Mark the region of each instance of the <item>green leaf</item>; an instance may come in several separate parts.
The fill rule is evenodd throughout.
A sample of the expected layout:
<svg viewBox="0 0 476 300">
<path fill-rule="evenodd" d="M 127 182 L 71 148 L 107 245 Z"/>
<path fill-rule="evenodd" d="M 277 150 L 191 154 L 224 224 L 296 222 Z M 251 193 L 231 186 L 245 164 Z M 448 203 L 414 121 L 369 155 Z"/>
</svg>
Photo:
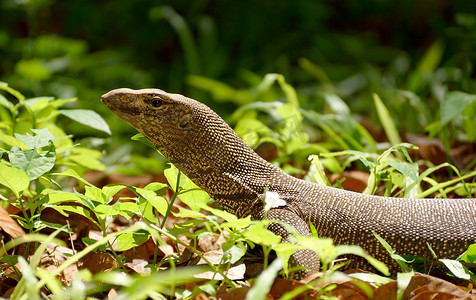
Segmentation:
<svg viewBox="0 0 476 300">
<path fill-rule="evenodd" d="M 102 192 L 105 196 L 105 200 L 106 200 L 108 204 L 112 199 L 112 197 L 118 193 L 118 192 L 126 187 L 125 185 L 113 184 L 109 184 L 111 185 L 107 185 L 102 188 Z"/>
<path fill-rule="evenodd" d="M 139 206 L 136 203 L 132 202 L 119 202 L 121 203 L 116 203 L 115 206 L 118 206 L 118 214 L 122 216 L 128 220 L 130 220 L 134 215 L 138 214 L 139 210 Z"/>
<path fill-rule="evenodd" d="M 131 140 L 134 140 L 142 142 L 142 143 L 151 148 L 155 150 L 157 150 L 155 146 L 140 133 L 138 133 L 131 137 Z"/>
<path fill-rule="evenodd" d="M 83 147 L 75 147 L 71 149 L 71 155 L 69 155 L 68 159 L 77 164 L 91 170 L 103 171 L 105 169 L 105 165 L 99 160 L 102 156 L 102 153 L 99 151 Z"/>
<path fill-rule="evenodd" d="M 188 209 L 183 208 L 179 208 L 179 212 L 178 213 L 172 212 L 174 216 L 181 218 L 201 219 L 205 219 L 206 217 L 207 216 L 197 211 L 193 211 Z"/>
<path fill-rule="evenodd" d="M 204 203 L 200 203 L 196 205 L 198 208 L 211 212 L 213 215 L 223 219 L 228 222 L 233 222 L 238 219 L 235 215 L 225 211 L 218 209 L 213 208 Z"/>
<path fill-rule="evenodd" d="M 185 203 L 193 210 L 200 210 L 200 204 L 206 204 L 210 196 L 204 191 L 197 186 L 189 179 L 182 173 L 180 176 L 179 189 L 179 197 L 181 201 Z M 172 163 L 170 168 L 164 170 L 164 174 L 168 181 L 171 188 L 176 192 L 177 182 L 177 177 L 179 171 Z"/>
<path fill-rule="evenodd" d="M 475 244 L 471 244 L 468 248 L 458 259 L 460 261 L 468 263 L 476 263 L 476 242 Z"/>
<path fill-rule="evenodd" d="M 67 176 L 72 177 L 85 184 L 89 186 L 93 186 L 93 185 L 84 179 L 73 169 L 68 169 L 60 173 L 55 173 L 51 175 L 62 176 Z"/>
<path fill-rule="evenodd" d="M 50 151 L 49 151 L 42 155 L 39 154 L 36 149 L 31 149 L 25 151 L 17 147 L 13 147 L 10 151 L 9 156 L 10 161 L 13 167 L 24 171 L 28 176 L 30 180 L 34 180 L 47 173 L 54 167 L 56 159 L 56 154 L 54 150 L 54 145 L 51 145 Z"/>
<path fill-rule="evenodd" d="M 233 264 L 235 263 L 245 255 L 247 251 L 247 247 L 241 242 L 238 243 L 233 245 L 228 249 L 223 248 L 224 251 L 227 250 L 230 256 L 230 263 Z M 225 246 L 225 244 L 222 245 Z"/>
<path fill-rule="evenodd" d="M 19 198 L 19 194 L 28 188 L 30 180 L 27 174 L 22 170 L 12 167 L 7 166 L 1 163 L 0 164 L 0 183 L 10 189 L 14 193 L 17 198 Z"/>
<path fill-rule="evenodd" d="M 391 144 L 395 145 L 401 143 L 401 140 L 397 130 L 390 113 L 385 106 L 383 102 L 377 94 L 373 94 L 374 103 L 381 123 L 388 138 Z"/>
<path fill-rule="evenodd" d="M 445 125 L 449 122 L 456 118 L 461 118 L 464 110 L 470 105 L 476 101 L 476 95 L 472 94 L 468 94 L 460 91 L 453 91 L 445 94 L 440 106 L 441 125 Z"/>
<path fill-rule="evenodd" d="M 150 183 L 143 188 L 146 190 L 148 190 L 156 192 L 166 192 L 164 191 L 170 187 L 167 184 L 158 182 L 152 182 Z"/>
<path fill-rule="evenodd" d="M 311 155 L 310 154 L 309 159 L 311 161 L 311 165 L 309 171 L 313 176 L 312 178 L 317 184 L 325 186 L 329 186 L 331 184 L 330 183 L 326 175 L 324 170 L 319 161 L 319 156 L 317 155 Z"/>
<path fill-rule="evenodd" d="M 392 161 L 387 161 L 387 163 L 401 173 L 406 177 L 410 178 L 413 182 L 418 182 L 418 165 L 415 163 L 398 162 Z"/>
<path fill-rule="evenodd" d="M 376 233 L 372 232 L 377 239 L 384 247 L 389 253 L 393 259 L 397 262 L 402 269 L 403 271 L 407 272 L 411 271 L 411 267 L 408 267 L 407 263 L 409 263 L 406 259 L 396 253 L 396 252 L 385 240 Z"/>
<path fill-rule="evenodd" d="M 0 141 L 1 141 L 7 145 L 11 146 L 12 147 L 18 147 L 26 150 L 28 147 L 22 142 L 18 139 L 10 135 L 8 135 L 4 133 L 0 130 Z"/>
<path fill-rule="evenodd" d="M 276 235 L 267 229 L 264 224 L 260 222 L 251 227 L 243 233 L 243 236 L 252 242 L 256 244 L 264 245 L 266 246 L 270 246 L 276 244 L 277 244 L 281 241 L 281 237 Z"/>
<path fill-rule="evenodd" d="M 462 265 L 462 263 L 456 260 L 446 259 L 439 259 L 439 261 L 443 263 L 450 271 L 452 274 L 461 279 L 468 280 L 471 278 L 470 274 L 466 268 Z"/>
<path fill-rule="evenodd" d="M 123 233 L 118 236 L 116 242 L 118 252 L 119 251 L 125 251 L 138 246 L 144 243 L 150 238 L 150 234 L 147 231 L 143 230 L 139 230 L 139 231 L 132 233 Z"/>
<path fill-rule="evenodd" d="M 251 222 L 251 217 L 250 215 L 245 218 L 242 218 L 226 222 L 221 223 L 220 226 L 222 228 L 232 228 L 236 230 L 240 229 L 245 228 L 251 225 L 252 221 Z"/>
<path fill-rule="evenodd" d="M 95 112 L 91 110 L 77 109 L 73 109 L 69 110 L 59 110 L 60 113 L 69 118 L 80 123 L 91 127 L 98 130 L 106 133 L 111 134 L 110 128 L 101 116 Z"/>
<path fill-rule="evenodd" d="M 55 191 L 47 195 L 47 203 L 52 205 L 56 205 L 60 204 L 64 202 L 75 202 L 80 203 L 81 200 L 80 197 L 75 194 L 67 192 L 57 191 Z"/>
<path fill-rule="evenodd" d="M 84 237 L 83 236 L 82 241 L 86 246 L 89 246 L 94 244 L 98 241 L 96 240 L 88 237 Z M 100 251 L 106 251 L 107 249 L 106 245 L 102 245 L 97 248 Z"/>
<path fill-rule="evenodd" d="M 160 196 L 157 196 L 153 197 L 147 198 L 147 202 L 158 211 L 161 215 L 165 217 L 167 210 L 169 204 L 168 203 L 166 199 Z"/>
<path fill-rule="evenodd" d="M 15 133 L 15 137 L 19 140 L 21 141 L 30 149 L 40 148 L 45 147 L 49 145 L 54 141 L 55 141 L 55 138 L 46 127 L 43 129 L 30 129 L 37 135 L 33 136 L 28 135 L 23 135 Z"/>
</svg>

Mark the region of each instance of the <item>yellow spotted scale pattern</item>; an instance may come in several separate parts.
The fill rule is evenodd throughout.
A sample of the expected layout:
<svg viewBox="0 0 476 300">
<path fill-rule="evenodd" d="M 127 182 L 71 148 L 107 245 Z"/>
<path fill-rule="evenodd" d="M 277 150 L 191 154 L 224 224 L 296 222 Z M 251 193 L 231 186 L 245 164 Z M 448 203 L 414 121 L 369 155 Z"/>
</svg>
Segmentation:
<svg viewBox="0 0 476 300">
<path fill-rule="evenodd" d="M 421 255 L 431 260 L 430 245 L 439 258 L 455 258 L 467 249 L 469 245 L 476 242 L 476 199 L 413 199 L 370 196 L 311 183 L 289 176 L 259 156 L 241 140 L 227 123 L 207 106 L 197 101 L 178 94 L 170 94 L 158 89 L 131 90 L 122 88 L 110 91 L 101 97 L 104 104 L 140 132 L 167 158 L 194 182 L 205 191 L 227 211 L 241 217 L 250 215 L 255 219 L 263 218 L 263 193 L 267 190 L 275 192 L 286 202 L 285 206 L 271 209 L 265 217 L 269 219 L 282 221 L 291 225 L 301 234 L 310 236 L 309 221 L 316 227 L 319 236 L 332 238 L 335 244 L 359 245 L 376 258 L 387 264 L 394 273 L 399 267 L 371 232 L 377 233 L 401 255 Z M 303 266 L 305 270 L 292 274 L 296 278 L 301 278 L 310 272 L 319 271 L 319 259 L 314 252 L 302 250 L 295 253 L 291 258 L 291 265 Z M 284 242 L 292 242 L 292 236 L 284 226 L 276 223 L 269 227 L 275 233 L 282 236 Z M 369 268 L 365 261 L 356 259 L 349 266 L 354 267 Z"/>
</svg>

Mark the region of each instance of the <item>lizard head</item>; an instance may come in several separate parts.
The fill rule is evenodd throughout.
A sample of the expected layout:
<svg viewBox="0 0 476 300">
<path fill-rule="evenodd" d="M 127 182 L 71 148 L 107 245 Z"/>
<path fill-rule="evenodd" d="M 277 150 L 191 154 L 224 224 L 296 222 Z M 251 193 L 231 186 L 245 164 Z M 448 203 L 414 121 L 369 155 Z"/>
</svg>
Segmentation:
<svg viewBox="0 0 476 300">
<path fill-rule="evenodd" d="M 216 170 L 232 165 L 237 165 L 233 161 L 237 156 L 237 152 L 232 149 L 240 148 L 252 151 L 216 113 L 205 105 L 197 101 L 178 94 L 171 94 L 159 89 L 147 89 L 135 90 L 123 88 L 113 90 L 105 94 L 101 98 L 104 104 L 115 113 L 139 131 L 168 159 L 175 164 L 190 178 L 200 176 L 197 171 L 203 174 L 208 169 Z M 201 168 L 196 164 L 202 164 Z"/>
<path fill-rule="evenodd" d="M 182 160 L 180 153 L 192 154 L 186 149 L 199 148 L 195 143 L 205 142 L 206 130 L 212 128 L 205 123 L 213 122 L 213 118 L 219 118 L 211 109 L 197 101 L 178 94 L 171 94 L 159 89 L 147 89 L 135 90 L 123 88 L 109 91 L 101 97 L 104 104 L 115 113 L 139 131 L 165 156 L 172 161 L 179 159 Z M 192 162 L 194 158 L 190 157 Z"/>
</svg>

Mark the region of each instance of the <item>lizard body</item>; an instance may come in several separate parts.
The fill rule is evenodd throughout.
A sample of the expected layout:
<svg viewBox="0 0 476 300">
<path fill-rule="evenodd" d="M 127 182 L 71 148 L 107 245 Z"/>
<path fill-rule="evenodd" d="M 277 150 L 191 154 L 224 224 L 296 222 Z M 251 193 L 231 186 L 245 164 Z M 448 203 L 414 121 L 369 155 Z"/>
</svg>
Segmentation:
<svg viewBox="0 0 476 300">
<path fill-rule="evenodd" d="M 167 158 L 195 183 L 204 190 L 227 211 L 241 217 L 250 215 L 255 219 L 264 218 L 262 196 L 266 190 L 276 192 L 286 202 L 286 206 L 271 209 L 265 217 L 291 224 L 300 234 L 310 236 L 309 221 L 313 223 L 320 237 L 331 237 L 335 244 L 350 244 L 359 245 L 376 258 L 387 264 L 394 273 L 397 268 L 396 263 L 371 232 L 377 233 L 402 255 L 422 255 L 428 258 L 432 257 L 427 245 L 429 243 L 439 258 L 455 258 L 471 244 L 476 242 L 476 199 L 412 199 L 371 196 L 306 182 L 288 175 L 256 154 L 219 116 L 204 104 L 178 94 L 170 94 L 158 89 L 133 90 L 129 89 L 115 89 L 101 97 L 104 104 L 140 132 Z M 292 264 L 307 267 L 308 271 L 298 273 L 295 277 L 302 277 L 310 271 L 319 271 L 319 259 L 313 251 L 301 250 L 292 255 Z M 276 223 L 269 226 L 271 230 L 282 237 L 284 242 L 293 242 L 290 233 L 281 225 Z M 356 260 L 352 266 L 367 268 L 364 261 Z"/>
</svg>

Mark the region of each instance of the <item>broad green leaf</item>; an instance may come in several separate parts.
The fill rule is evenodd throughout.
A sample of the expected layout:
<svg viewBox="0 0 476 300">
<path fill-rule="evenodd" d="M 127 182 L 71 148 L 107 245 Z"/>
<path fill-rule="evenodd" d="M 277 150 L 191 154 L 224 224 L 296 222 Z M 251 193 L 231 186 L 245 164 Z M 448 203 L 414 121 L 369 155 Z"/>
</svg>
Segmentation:
<svg viewBox="0 0 476 300">
<path fill-rule="evenodd" d="M 53 205 L 62 204 L 60 203 L 67 202 L 78 202 L 78 203 L 82 200 L 76 194 L 65 192 L 57 191 L 47 195 L 47 203 Z"/>
<path fill-rule="evenodd" d="M 68 169 L 60 173 L 55 173 L 51 175 L 62 176 L 67 176 L 72 177 L 85 184 L 89 186 L 93 186 L 93 185 L 84 179 L 73 169 Z"/>
<path fill-rule="evenodd" d="M 204 203 L 201 203 L 197 204 L 197 207 L 201 209 L 206 210 L 212 213 L 213 215 L 223 219 L 228 222 L 232 222 L 238 219 L 235 215 L 225 211 L 218 209 L 213 208 Z"/>
<path fill-rule="evenodd" d="M 18 139 L 10 135 L 8 135 L 4 133 L 0 130 L 0 141 L 4 143 L 9 146 L 14 147 L 19 147 L 19 148 L 27 150 L 28 148 L 25 144 Z"/>
<path fill-rule="evenodd" d="M 94 186 L 85 186 L 85 191 L 84 196 L 89 199 L 99 203 L 105 204 L 108 203 L 109 198 L 106 198 L 106 196 L 102 191 L 102 190 Z M 90 207 L 91 209 L 94 207 Z"/>
<path fill-rule="evenodd" d="M 178 213 L 172 212 L 173 215 L 177 217 L 184 218 L 200 219 L 200 218 L 204 219 L 207 216 L 197 211 L 193 211 L 188 209 L 182 208 L 181 207 Z"/>
<path fill-rule="evenodd" d="M 30 149 L 40 148 L 45 147 L 49 145 L 56 140 L 55 139 L 55 138 L 46 127 L 43 129 L 31 129 L 35 134 L 35 136 L 25 135 L 23 135 L 15 133 L 15 137 L 21 141 Z"/>
<path fill-rule="evenodd" d="M 270 128 L 260 121 L 256 119 L 248 118 L 242 118 L 238 120 L 238 121 L 234 129 L 237 134 L 244 140 L 246 144 L 252 148 L 256 148 L 263 142 L 265 138 L 271 137 L 271 132 Z"/>
<path fill-rule="evenodd" d="M 165 217 L 167 210 L 169 204 L 166 199 L 160 196 L 156 196 L 148 198 L 147 197 L 147 202 L 158 211 L 161 215 Z"/>
<path fill-rule="evenodd" d="M 15 195 L 18 199 L 20 193 L 27 189 L 30 181 L 28 175 L 22 170 L 12 167 L 7 166 L 0 162 L 0 183 L 10 189 Z"/>
<path fill-rule="evenodd" d="M 105 169 L 105 165 L 99 160 L 102 156 L 101 152 L 92 149 L 81 147 L 75 147 L 71 149 L 72 154 L 68 158 L 72 161 L 91 170 L 101 171 Z"/>
<path fill-rule="evenodd" d="M 245 228 L 251 225 L 252 221 L 251 222 L 251 217 L 250 215 L 245 218 L 242 218 L 226 222 L 221 223 L 220 226 L 222 228 L 232 228 L 236 230 L 240 229 Z"/>
<path fill-rule="evenodd" d="M 117 206 L 118 208 L 118 214 L 119 214 L 128 220 L 130 220 L 133 216 L 138 214 L 139 212 L 139 207 L 136 203 L 132 202 L 120 202 L 122 203 L 117 203 L 113 206 Z"/>
<path fill-rule="evenodd" d="M 144 189 L 156 192 L 159 191 L 161 191 L 165 189 L 167 189 L 170 187 L 167 184 L 158 182 L 152 182 L 148 184 L 144 187 Z"/>
<path fill-rule="evenodd" d="M 69 110 L 59 110 L 60 113 L 69 118 L 75 121 L 106 133 L 111 134 L 110 128 L 101 116 L 95 112 L 91 110 L 77 109 L 73 109 Z"/>
<path fill-rule="evenodd" d="M 458 259 L 460 261 L 468 263 L 476 263 L 476 242 L 475 244 L 471 244 L 468 248 Z"/>
<path fill-rule="evenodd" d="M 245 231 L 244 230 L 243 236 L 248 239 L 252 242 L 257 244 L 269 246 L 276 244 L 277 244 L 281 241 L 281 237 L 276 235 L 267 229 L 263 223 L 256 223 L 256 224 Z"/>
<path fill-rule="evenodd" d="M 383 102 L 377 94 L 373 94 L 374 104 L 377 110 L 378 115 L 381 123 L 387 136 L 387 137 L 392 145 L 398 144 L 402 143 L 397 129 L 396 128 L 395 124 L 391 115 L 385 106 Z"/>
<path fill-rule="evenodd" d="M 257 90 L 262 92 L 268 90 L 275 81 L 277 81 L 285 95 L 288 102 L 295 106 L 295 107 L 299 107 L 299 103 L 298 99 L 297 94 L 294 88 L 286 82 L 284 76 L 280 74 L 274 73 L 268 73 L 270 74 L 266 74 L 261 83 L 258 85 Z"/>
<path fill-rule="evenodd" d="M 445 94 L 440 106 L 441 124 L 442 126 L 446 124 L 456 118 L 462 118 L 462 114 L 465 109 L 470 105 L 476 101 L 476 94 L 469 94 L 459 91 L 453 91 Z"/>
<path fill-rule="evenodd" d="M 13 147 L 10 151 L 9 156 L 10 161 L 13 167 L 24 171 L 28 176 L 30 180 L 34 180 L 47 173 L 54 167 L 56 159 L 56 154 L 54 150 L 54 146 L 52 144 L 50 150 L 43 155 L 38 154 L 37 149 L 31 149 L 25 151 L 17 147 Z"/>
<path fill-rule="evenodd" d="M 418 182 L 418 165 L 415 163 L 398 162 L 392 161 L 387 161 L 387 163 L 401 173 L 406 177 L 410 178 L 413 182 Z"/>
<path fill-rule="evenodd" d="M 56 210 L 65 216 L 67 217 L 70 215 L 66 212 L 72 212 L 81 215 L 85 217 L 91 221 L 96 224 L 95 218 L 91 218 L 91 214 L 90 210 L 86 209 L 85 208 L 81 206 L 67 205 L 54 205 L 50 207 Z"/>
<path fill-rule="evenodd" d="M 139 231 L 132 233 L 123 233 L 118 236 L 116 242 L 118 252 L 119 251 L 125 251 L 138 246 L 144 243 L 149 239 L 150 235 L 147 231 L 143 230 L 139 230 Z"/>
<path fill-rule="evenodd" d="M 336 257 L 343 255 L 355 255 L 363 257 L 365 259 L 374 267 L 379 271 L 385 275 L 390 275 L 390 273 L 388 267 L 382 262 L 374 258 L 370 255 L 362 248 L 360 246 L 354 245 L 339 245 L 335 246 L 336 249 L 335 254 L 337 255 Z"/>
<path fill-rule="evenodd" d="M 247 247 L 241 242 L 238 243 L 233 245 L 228 249 L 223 249 L 224 251 L 227 250 L 230 256 L 230 263 L 233 264 L 237 262 L 247 252 Z M 225 245 L 226 244 L 222 245 L 225 246 Z"/>
<path fill-rule="evenodd" d="M 193 210 L 200 210 L 200 204 L 206 204 L 210 196 L 206 192 L 202 190 L 197 186 L 181 172 L 180 178 L 179 189 L 179 197 L 181 201 L 185 203 Z M 179 172 L 177 168 L 170 163 L 170 168 L 164 170 L 164 174 L 168 181 L 171 188 L 176 192 L 178 172 Z"/>
<path fill-rule="evenodd" d="M 142 142 L 142 143 L 151 148 L 155 150 L 157 150 L 155 146 L 150 143 L 141 133 L 138 133 L 131 137 L 131 140 L 134 140 Z"/>
<path fill-rule="evenodd" d="M 105 198 L 108 204 L 111 200 L 112 200 L 113 196 L 117 194 L 118 192 L 126 187 L 125 185 L 113 184 L 115 185 L 107 185 L 102 188 L 102 192 L 105 196 Z"/>
<path fill-rule="evenodd" d="M 460 261 L 448 259 L 439 259 L 451 272 L 452 274 L 461 279 L 468 280 L 471 278 L 470 274 L 466 268 L 464 267 Z"/>
<path fill-rule="evenodd" d="M 288 263 L 291 256 L 292 255 L 298 250 L 299 250 L 299 246 L 294 244 L 288 243 L 281 243 L 273 245 L 272 249 L 276 252 L 277 257 L 279 257 L 283 262 L 283 270 L 287 275 L 289 271 L 289 265 Z"/>
</svg>

